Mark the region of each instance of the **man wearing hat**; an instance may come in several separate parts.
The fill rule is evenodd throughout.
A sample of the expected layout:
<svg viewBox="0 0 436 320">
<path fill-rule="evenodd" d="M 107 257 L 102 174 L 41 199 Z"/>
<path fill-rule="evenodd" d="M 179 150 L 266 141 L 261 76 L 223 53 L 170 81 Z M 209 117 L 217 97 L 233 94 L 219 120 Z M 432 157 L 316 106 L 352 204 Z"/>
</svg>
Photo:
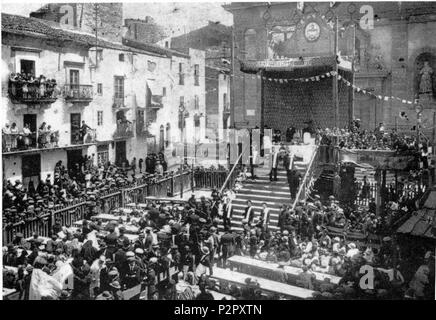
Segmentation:
<svg viewBox="0 0 436 320">
<path fill-rule="evenodd" d="M 223 216 L 222 214 L 223 224 L 224 228 L 228 227 L 229 229 L 231 225 L 231 221 L 233 214 L 232 198 L 228 197 L 227 196 L 225 204 L 223 206 Z"/>
<path fill-rule="evenodd" d="M 114 300 L 124 300 L 124 296 L 121 290 L 121 286 L 119 282 L 118 281 L 114 281 L 109 284 L 109 286 L 111 291 L 110 292 L 114 298 Z"/>
<path fill-rule="evenodd" d="M 29 249 L 30 247 L 30 246 L 24 238 L 22 233 L 18 232 L 15 236 L 12 242 L 13 245 L 18 247 L 23 248 Z"/>
<path fill-rule="evenodd" d="M 121 282 L 126 289 L 129 289 L 139 284 L 140 284 L 141 278 L 141 271 L 138 265 L 135 255 L 135 253 L 129 250 L 126 254 L 126 263 L 125 263 L 120 271 L 121 277 Z"/>
</svg>

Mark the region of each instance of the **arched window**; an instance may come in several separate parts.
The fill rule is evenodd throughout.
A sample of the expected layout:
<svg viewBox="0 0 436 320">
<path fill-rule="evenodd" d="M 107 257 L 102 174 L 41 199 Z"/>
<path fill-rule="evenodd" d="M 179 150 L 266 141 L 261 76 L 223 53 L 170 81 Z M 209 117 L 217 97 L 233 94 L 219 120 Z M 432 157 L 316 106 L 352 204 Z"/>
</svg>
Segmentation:
<svg viewBox="0 0 436 320">
<path fill-rule="evenodd" d="M 165 134 L 164 130 L 164 126 L 162 124 L 160 127 L 159 147 L 159 150 L 162 151 L 164 150 L 165 144 L 164 145 L 165 141 L 164 134 Z"/>
<path fill-rule="evenodd" d="M 245 59 L 249 60 L 256 59 L 257 57 L 256 50 L 257 52 L 256 37 L 256 31 L 253 29 L 247 29 L 244 36 L 244 43 Z"/>
<path fill-rule="evenodd" d="M 168 147 L 170 145 L 171 141 L 171 128 L 170 123 L 167 123 L 166 128 L 166 147 Z"/>
</svg>

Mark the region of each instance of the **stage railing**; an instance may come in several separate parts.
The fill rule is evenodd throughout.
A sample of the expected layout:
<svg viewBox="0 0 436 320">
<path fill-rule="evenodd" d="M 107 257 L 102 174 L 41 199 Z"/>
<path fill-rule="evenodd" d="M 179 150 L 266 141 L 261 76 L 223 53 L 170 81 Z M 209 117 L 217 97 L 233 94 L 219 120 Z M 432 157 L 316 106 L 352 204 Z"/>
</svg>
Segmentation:
<svg viewBox="0 0 436 320">
<path fill-rule="evenodd" d="M 313 182 L 312 179 L 314 175 L 317 163 L 319 156 L 319 146 L 317 145 L 312 156 L 307 168 L 306 172 L 301 182 L 295 199 L 292 206 L 292 209 L 295 209 L 297 203 L 301 200 L 305 200 L 308 196 L 310 192 L 310 187 Z"/>
</svg>

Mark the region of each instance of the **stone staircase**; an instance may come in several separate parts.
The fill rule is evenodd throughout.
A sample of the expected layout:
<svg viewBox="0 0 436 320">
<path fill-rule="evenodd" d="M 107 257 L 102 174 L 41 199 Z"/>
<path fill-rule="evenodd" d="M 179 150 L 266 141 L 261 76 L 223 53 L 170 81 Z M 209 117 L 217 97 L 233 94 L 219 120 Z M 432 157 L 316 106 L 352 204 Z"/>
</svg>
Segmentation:
<svg viewBox="0 0 436 320">
<path fill-rule="evenodd" d="M 243 183 L 242 189 L 240 189 L 232 203 L 233 209 L 233 215 L 231 223 L 232 227 L 232 230 L 242 230 L 242 221 L 244 220 L 245 209 L 247 205 L 247 200 L 251 200 L 253 208 L 255 212 L 255 223 L 259 218 L 262 207 L 262 203 L 266 202 L 270 210 L 270 229 L 274 231 L 279 229 L 277 225 L 280 211 L 282 204 L 292 205 L 287 178 L 286 172 L 280 164 L 277 176 L 278 181 L 269 182 L 269 171 L 266 169 L 260 169 L 256 170 L 257 179 L 254 180 L 248 179 Z M 306 171 L 308 164 L 297 160 L 295 163 L 296 168 L 303 178 Z M 221 224 L 219 229 L 223 229 L 222 224 Z"/>
</svg>

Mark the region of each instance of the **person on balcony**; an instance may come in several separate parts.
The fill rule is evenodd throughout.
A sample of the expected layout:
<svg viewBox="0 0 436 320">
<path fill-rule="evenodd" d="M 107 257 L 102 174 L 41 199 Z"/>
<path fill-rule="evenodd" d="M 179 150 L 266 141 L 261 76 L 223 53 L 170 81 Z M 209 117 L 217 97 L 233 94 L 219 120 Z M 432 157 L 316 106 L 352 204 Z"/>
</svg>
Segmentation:
<svg viewBox="0 0 436 320">
<path fill-rule="evenodd" d="M 43 122 L 39 128 L 38 131 L 38 143 L 40 148 L 46 148 L 47 142 L 47 131 L 46 122 Z"/>
<path fill-rule="evenodd" d="M 4 128 L 2 130 L 3 146 L 3 150 L 6 150 L 4 151 L 9 152 L 11 149 L 12 143 L 11 132 L 9 123 L 6 123 Z"/>
<path fill-rule="evenodd" d="M 13 123 L 12 124 L 10 129 L 11 141 L 11 147 L 12 149 L 16 149 L 17 147 L 17 142 L 19 137 L 18 132 L 19 134 L 18 128 L 15 122 Z"/>
<path fill-rule="evenodd" d="M 31 136 L 32 132 L 31 131 L 28 123 L 27 122 L 24 126 L 22 133 L 22 134 L 24 141 L 24 148 L 27 149 L 31 146 Z"/>
<path fill-rule="evenodd" d="M 80 128 L 80 135 L 82 143 L 85 143 L 85 138 L 88 132 L 88 130 L 91 130 L 91 128 L 86 124 L 84 120 L 82 120 L 82 124 Z"/>
<path fill-rule="evenodd" d="M 40 98 L 44 98 L 46 93 L 46 80 L 44 76 L 42 75 L 40 75 L 39 80 L 39 96 Z"/>
</svg>

